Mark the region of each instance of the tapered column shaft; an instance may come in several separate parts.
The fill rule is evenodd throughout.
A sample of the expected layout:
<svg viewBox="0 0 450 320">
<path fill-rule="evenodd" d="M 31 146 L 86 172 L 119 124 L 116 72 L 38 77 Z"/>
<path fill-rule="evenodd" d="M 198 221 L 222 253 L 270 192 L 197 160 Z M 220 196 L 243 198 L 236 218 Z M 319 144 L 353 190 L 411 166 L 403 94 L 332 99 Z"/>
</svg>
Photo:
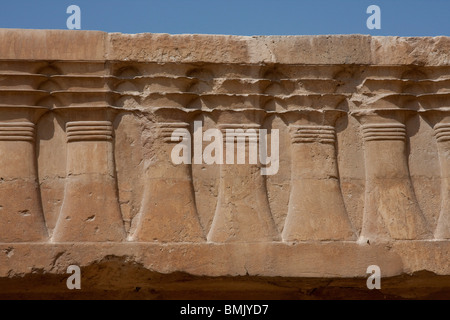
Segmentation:
<svg viewBox="0 0 450 320">
<path fill-rule="evenodd" d="M 407 110 L 393 110 L 375 111 L 357 116 L 362 125 L 362 131 L 364 142 L 365 164 L 366 171 L 365 202 L 361 240 L 382 240 L 387 241 L 391 239 L 400 240 L 425 239 L 430 236 L 426 222 L 417 201 L 410 177 L 406 151 L 406 123 Z"/>
<path fill-rule="evenodd" d="M 190 140 L 189 123 L 181 121 L 174 122 L 160 122 L 154 125 L 153 130 L 155 137 L 153 158 L 146 171 L 146 189 L 142 208 L 136 222 L 136 228 L 131 240 L 142 241 L 179 242 L 195 242 L 204 241 L 204 236 L 197 212 L 190 164 L 186 163 L 174 164 L 171 158 L 172 150 L 180 140 L 172 140 L 172 133 L 177 130 L 187 136 L 183 137 Z"/>
<path fill-rule="evenodd" d="M 41 241 L 47 239 L 48 235 L 45 224 L 41 201 L 37 172 L 35 142 L 35 123 L 38 117 L 44 111 L 39 108 L 15 108 L 11 114 L 11 108 L 2 108 L 0 119 L 0 242 L 18 242 Z"/>
<path fill-rule="evenodd" d="M 323 112 L 315 111 L 305 111 L 291 112 L 287 118 L 291 122 L 290 126 L 292 141 L 291 190 L 288 211 L 282 235 L 284 241 L 325 240 L 351 240 L 355 237 L 346 211 L 340 187 L 335 145 L 336 141 L 336 136 L 334 124 L 338 116 L 343 116 L 344 112 L 333 110 Z M 303 124 L 293 124 L 299 122 Z"/>
<path fill-rule="evenodd" d="M 72 113 L 67 111 L 66 133 L 67 137 L 67 158 L 66 168 L 67 174 L 63 205 L 53 235 L 53 241 L 121 241 L 125 239 L 125 231 L 118 200 L 118 196 L 113 147 L 113 134 L 112 115 L 107 111 L 100 112 L 93 110 L 78 110 L 77 117 L 83 116 L 83 120 L 72 121 Z"/>
</svg>

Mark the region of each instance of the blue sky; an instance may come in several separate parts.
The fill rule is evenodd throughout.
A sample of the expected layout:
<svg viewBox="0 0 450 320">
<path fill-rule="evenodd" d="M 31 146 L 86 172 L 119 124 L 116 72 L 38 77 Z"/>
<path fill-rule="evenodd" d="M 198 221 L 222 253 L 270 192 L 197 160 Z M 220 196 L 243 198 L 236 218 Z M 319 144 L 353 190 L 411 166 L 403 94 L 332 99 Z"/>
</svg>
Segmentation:
<svg viewBox="0 0 450 320">
<path fill-rule="evenodd" d="M 81 30 L 98 30 L 110 32 L 137 33 L 145 32 L 178 34 L 189 33 L 247 35 L 303 35 L 326 34 L 360 34 L 410 36 L 425 36 L 450 35 L 450 0 L 269 0 L 115 0 L 2 0 L 0 7 L 0 28 L 67 29 L 66 21 L 69 16 L 66 12 L 68 6 L 73 4 L 81 7 Z M 373 4 L 381 7 L 381 30 L 369 30 L 366 26 L 366 21 L 369 16 L 366 12 L 367 7 Z"/>
</svg>

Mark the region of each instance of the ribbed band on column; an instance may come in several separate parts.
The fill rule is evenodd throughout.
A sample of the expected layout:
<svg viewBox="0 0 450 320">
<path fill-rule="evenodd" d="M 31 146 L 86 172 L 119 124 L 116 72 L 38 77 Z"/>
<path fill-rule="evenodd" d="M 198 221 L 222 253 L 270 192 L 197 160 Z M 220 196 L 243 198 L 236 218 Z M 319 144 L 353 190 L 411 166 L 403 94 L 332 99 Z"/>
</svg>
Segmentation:
<svg viewBox="0 0 450 320">
<path fill-rule="evenodd" d="M 441 142 L 450 141 L 450 124 L 448 123 L 440 123 L 442 124 L 437 124 L 435 127 L 435 137 L 436 135 L 437 142 Z"/>
<path fill-rule="evenodd" d="M 224 142 L 237 142 L 239 138 L 243 138 L 244 141 L 253 142 L 253 143 L 258 142 L 259 138 L 258 130 L 260 129 L 260 125 L 256 124 L 220 124 L 219 127 L 222 133 Z M 250 129 L 254 129 L 249 132 L 246 131 Z M 245 132 L 238 132 L 243 130 Z"/>
<path fill-rule="evenodd" d="M 292 138 L 292 143 L 311 143 L 315 142 L 324 143 L 330 143 L 335 144 L 335 131 L 334 127 L 330 126 L 300 125 L 302 126 L 292 126 L 291 132 Z"/>
<path fill-rule="evenodd" d="M 404 141 L 406 138 L 406 126 L 402 124 L 398 123 L 385 123 L 381 124 L 368 124 L 362 126 L 363 137 L 365 141 L 384 140 L 399 140 Z"/>
<path fill-rule="evenodd" d="M 184 130 L 185 132 L 182 134 L 178 134 L 174 136 L 174 140 L 172 140 L 172 135 L 175 130 L 180 129 L 185 129 L 189 130 L 189 123 L 181 122 L 177 122 L 179 123 L 158 123 L 157 126 L 161 130 L 160 133 L 161 137 L 165 143 L 177 143 L 182 141 L 182 138 L 188 135 L 188 131 Z"/>
<path fill-rule="evenodd" d="M 66 124 L 67 140 L 68 142 L 81 141 L 96 141 L 98 140 L 103 141 L 108 140 L 112 140 L 113 134 L 113 127 L 111 121 L 77 121 L 73 122 L 69 122 Z"/>
<path fill-rule="evenodd" d="M 35 137 L 35 126 L 33 123 L 23 122 L 0 122 L 0 141 L 34 141 Z"/>
</svg>

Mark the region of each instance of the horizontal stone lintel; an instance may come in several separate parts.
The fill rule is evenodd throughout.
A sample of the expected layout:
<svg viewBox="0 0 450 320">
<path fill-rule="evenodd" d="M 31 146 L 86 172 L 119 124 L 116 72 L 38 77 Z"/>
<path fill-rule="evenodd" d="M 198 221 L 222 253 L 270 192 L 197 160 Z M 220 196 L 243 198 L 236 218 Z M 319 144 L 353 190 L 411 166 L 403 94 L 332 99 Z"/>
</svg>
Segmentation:
<svg viewBox="0 0 450 320">
<path fill-rule="evenodd" d="M 60 243 L 56 244 L 40 243 L 22 243 L 0 244 L 0 278 L 19 276 L 30 273 L 32 269 L 45 274 L 65 274 L 69 265 L 88 266 L 112 257 L 138 264 L 150 271 L 166 274 L 181 272 L 198 276 L 249 276 L 324 278 L 350 278 L 367 277 L 366 270 L 369 265 L 379 265 L 383 277 L 390 277 L 422 271 L 427 271 L 439 275 L 450 275 L 450 241 L 443 241 L 397 241 L 393 243 L 373 244 L 359 244 L 355 242 L 330 242 L 270 243 L 197 244 L 190 243 L 168 244 L 146 243 Z"/>
<path fill-rule="evenodd" d="M 140 34 L 105 33 L 97 31 L 46 30 L 0 29 L 0 60 L 92 61 L 167 62 L 189 63 L 193 62 L 231 64 L 263 64 L 267 63 L 313 65 L 344 64 L 446 66 L 450 65 L 450 38 L 445 36 L 431 37 L 382 37 L 366 35 L 330 35 L 308 36 L 242 36 L 214 35 L 177 35 L 144 33 Z"/>
</svg>

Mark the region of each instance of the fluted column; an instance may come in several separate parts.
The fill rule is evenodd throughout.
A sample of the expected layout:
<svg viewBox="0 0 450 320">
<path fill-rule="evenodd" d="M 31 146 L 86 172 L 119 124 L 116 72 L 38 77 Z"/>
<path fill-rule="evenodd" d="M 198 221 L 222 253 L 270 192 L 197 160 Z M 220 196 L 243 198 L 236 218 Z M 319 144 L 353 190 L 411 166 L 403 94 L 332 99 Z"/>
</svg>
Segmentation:
<svg viewBox="0 0 450 320">
<path fill-rule="evenodd" d="M 0 242 L 20 242 L 41 241 L 47 239 L 48 235 L 43 215 L 37 171 L 35 141 L 35 124 L 39 118 L 48 109 L 37 107 L 0 107 Z"/>
<path fill-rule="evenodd" d="M 113 142 L 114 131 L 112 123 L 114 115 L 113 111 L 109 109 L 81 108 L 60 108 L 56 110 L 66 118 L 67 152 L 66 168 L 67 174 L 64 198 L 60 214 L 54 230 L 53 241 L 121 241 L 125 239 L 125 231 L 118 200 L 117 181 L 116 182 Z"/>
<path fill-rule="evenodd" d="M 299 110 L 287 112 L 284 116 L 290 124 L 292 143 L 291 188 L 288 212 L 282 235 L 283 241 L 326 240 L 351 240 L 355 238 L 344 203 L 340 187 L 335 145 L 336 143 L 335 122 L 338 117 L 347 114 L 338 110 Z"/>
<path fill-rule="evenodd" d="M 265 180 L 265 176 L 261 175 L 261 166 L 258 161 L 250 164 L 249 157 L 249 150 L 258 150 L 259 130 L 264 115 L 263 111 L 249 110 L 234 111 L 216 110 L 217 122 L 223 134 L 225 148 L 223 164 L 220 165 L 220 176 L 218 200 L 212 224 L 207 239 L 211 242 L 247 242 L 270 241 L 278 240 L 279 236 L 270 211 Z M 239 163 L 233 156 L 245 152 L 245 163 Z M 238 140 L 243 142 L 245 150 L 239 150 Z M 235 129 L 242 129 L 244 133 L 235 132 Z"/>
<path fill-rule="evenodd" d="M 434 129 L 439 156 L 441 171 L 441 205 L 440 212 L 436 228 L 434 234 L 435 239 L 441 240 L 444 239 L 450 239 L 450 108 L 444 108 L 440 109 L 431 109 L 424 112 L 421 114 L 429 121 L 430 121 Z M 438 103 L 442 104 L 442 100 L 437 102 Z"/>
<path fill-rule="evenodd" d="M 424 239 L 430 236 L 426 222 L 417 202 L 410 177 L 406 151 L 406 122 L 407 116 L 411 111 L 403 109 L 383 109 L 381 110 L 367 110 L 357 111 L 353 113 L 362 125 L 362 132 L 364 144 L 366 178 L 364 216 L 360 240 L 362 242 L 376 240 L 387 241 L 391 239 L 402 240 Z"/>
<path fill-rule="evenodd" d="M 205 239 L 203 230 L 200 223 L 197 211 L 190 163 L 175 164 L 171 158 L 172 150 L 181 140 L 179 133 L 173 135 L 180 138 L 172 140 L 172 133 L 176 130 L 184 134 L 185 138 L 190 139 L 190 115 L 176 108 L 159 108 L 153 112 L 152 120 L 156 122 L 153 126 L 154 143 L 151 147 L 153 151 L 151 163 L 146 169 L 146 188 L 144 194 L 144 199 L 140 213 L 133 223 L 134 232 L 130 240 L 141 241 L 178 242 L 199 242 Z M 190 150 L 190 141 L 187 146 Z"/>
</svg>

